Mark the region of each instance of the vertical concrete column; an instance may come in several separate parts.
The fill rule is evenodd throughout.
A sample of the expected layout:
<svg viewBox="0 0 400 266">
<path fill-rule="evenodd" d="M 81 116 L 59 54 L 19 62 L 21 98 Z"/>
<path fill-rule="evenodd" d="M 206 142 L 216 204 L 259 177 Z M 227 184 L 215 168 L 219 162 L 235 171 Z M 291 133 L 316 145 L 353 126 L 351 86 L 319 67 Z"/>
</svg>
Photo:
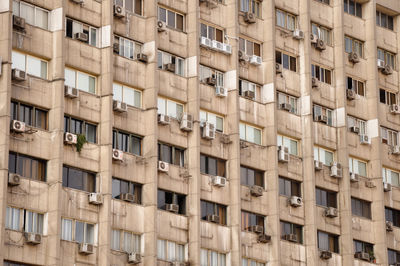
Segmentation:
<svg viewBox="0 0 400 266">
<path fill-rule="evenodd" d="M 2 59 L 0 65 L 0 143 L 0 219 L 0 244 L 2 249 L 4 246 L 4 236 L 5 232 L 4 227 L 6 209 L 7 197 L 8 164 L 9 145 L 10 133 L 9 135 L 10 125 L 10 112 L 11 90 L 11 64 L 12 36 L 12 0 L 5 0 L 0 2 L 0 56 Z M 3 264 L 4 253 L 0 251 L 0 264 Z"/>
</svg>

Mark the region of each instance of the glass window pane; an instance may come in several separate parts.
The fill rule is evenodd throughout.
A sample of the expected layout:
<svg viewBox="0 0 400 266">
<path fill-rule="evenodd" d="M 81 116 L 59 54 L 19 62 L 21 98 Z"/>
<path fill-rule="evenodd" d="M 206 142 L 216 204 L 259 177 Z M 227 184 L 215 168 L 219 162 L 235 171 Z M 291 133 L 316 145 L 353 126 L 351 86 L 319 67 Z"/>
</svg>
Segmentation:
<svg viewBox="0 0 400 266">
<path fill-rule="evenodd" d="M 31 6 L 22 2 L 20 2 L 20 16 L 24 18 L 26 22 L 27 23 L 33 25 L 34 25 L 34 8 Z"/>
<path fill-rule="evenodd" d="M 82 222 L 76 221 L 75 226 L 75 238 L 74 240 L 79 243 L 83 243 L 84 239 L 84 223 Z"/>
<path fill-rule="evenodd" d="M 27 70 L 26 70 L 28 74 L 38 77 L 41 77 L 41 62 L 39 59 L 29 56 L 27 56 Z"/>
<path fill-rule="evenodd" d="M 171 11 L 168 10 L 167 12 L 168 14 L 168 18 L 167 25 L 171 27 L 175 27 L 175 13 Z"/>
<path fill-rule="evenodd" d="M 80 72 L 77 72 L 77 88 L 80 90 L 84 91 L 89 92 L 89 76 Z"/>
<path fill-rule="evenodd" d="M 65 68 L 65 80 L 64 84 L 71 87 L 76 88 L 76 72 L 67 68 Z"/>
<path fill-rule="evenodd" d="M 40 9 L 36 8 L 36 26 L 40 27 L 44 29 L 48 29 L 48 12 Z"/>
</svg>

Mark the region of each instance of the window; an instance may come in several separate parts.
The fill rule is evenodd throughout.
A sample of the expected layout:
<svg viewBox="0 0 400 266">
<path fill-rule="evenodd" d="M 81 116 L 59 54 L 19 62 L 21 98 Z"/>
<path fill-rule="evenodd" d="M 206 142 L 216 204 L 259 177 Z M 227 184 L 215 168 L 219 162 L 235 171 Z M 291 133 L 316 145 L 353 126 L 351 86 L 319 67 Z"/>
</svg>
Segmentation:
<svg viewBox="0 0 400 266">
<path fill-rule="evenodd" d="M 296 156 L 300 155 L 299 154 L 298 147 L 298 140 L 297 140 L 284 136 L 278 134 L 277 139 L 277 144 L 278 146 L 282 146 L 288 148 L 289 152 L 289 154 Z"/>
<path fill-rule="evenodd" d="M 96 91 L 96 77 L 90 75 L 85 73 L 68 68 L 65 68 L 65 85 L 75 88 L 79 89 L 79 90 L 91 93 L 95 93 Z"/>
<path fill-rule="evenodd" d="M 96 178 L 95 174 L 90 172 L 67 166 L 63 165 L 63 178 L 62 182 L 63 187 L 67 187 L 75 189 L 82 190 L 88 192 L 95 192 L 95 186 Z"/>
<path fill-rule="evenodd" d="M 299 111 L 298 98 L 281 92 L 277 92 L 277 98 L 278 108 L 280 108 L 281 104 L 288 104 L 290 105 L 290 109 L 289 112 L 295 114 L 299 114 Z"/>
<path fill-rule="evenodd" d="M 246 258 L 242 258 L 242 265 L 240 266 L 264 266 L 267 264 L 260 262 L 258 262 L 258 261 Z"/>
<path fill-rule="evenodd" d="M 321 162 L 325 165 L 330 166 L 332 163 L 334 159 L 334 152 L 329 150 L 327 150 L 321 147 L 314 146 L 314 160 L 320 161 Z"/>
<path fill-rule="evenodd" d="M 163 7 L 158 7 L 158 20 L 165 22 L 168 27 L 172 28 L 177 30 L 184 31 L 184 15 L 171 10 L 167 9 Z"/>
<path fill-rule="evenodd" d="M 399 177 L 400 173 L 384 167 L 382 169 L 383 182 L 385 182 L 398 187 L 399 185 Z"/>
<path fill-rule="evenodd" d="M 62 226 L 61 239 L 63 240 L 70 241 L 74 241 L 79 243 L 83 243 L 94 244 L 95 226 L 94 224 L 88 223 L 81 221 L 64 218 L 62 218 Z"/>
<path fill-rule="evenodd" d="M 13 0 L 13 15 L 15 15 L 24 18 L 26 23 L 43 29 L 48 30 L 49 26 L 49 11 L 27 3 L 26 2 Z"/>
<path fill-rule="evenodd" d="M 20 217 L 23 216 L 23 221 L 22 219 L 23 227 L 23 231 L 25 232 L 39 234 L 43 234 L 43 225 L 44 215 L 39 213 L 33 212 L 28 210 L 15 208 L 7 206 L 6 211 L 6 221 L 5 225 L 6 229 L 17 230 L 15 231 L 20 231 L 21 225 Z"/>
<path fill-rule="evenodd" d="M 351 200 L 351 204 L 352 212 L 353 215 L 362 217 L 366 218 L 371 219 L 371 206 L 370 202 L 365 201 L 360 199 L 354 198 L 352 196 Z"/>
<path fill-rule="evenodd" d="M 400 263 L 400 252 L 395 250 L 388 249 L 388 261 L 389 265 L 395 265 L 399 263 Z"/>
<path fill-rule="evenodd" d="M 316 35 L 319 39 L 323 40 L 326 45 L 331 45 L 331 30 L 321 25 L 314 23 L 312 23 L 311 26 L 312 34 Z"/>
<path fill-rule="evenodd" d="M 378 52 L 377 56 L 379 60 L 381 60 L 385 62 L 385 64 L 391 66 L 394 70 L 395 66 L 395 55 L 392 53 L 387 51 L 380 48 L 378 48 Z"/>
<path fill-rule="evenodd" d="M 224 87 L 224 73 L 214 69 L 201 65 L 200 65 L 199 69 L 200 75 L 199 73 L 199 78 L 200 82 L 205 83 L 206 83 L 206 79 L 211 77 L 216 79 L 216 86 L 219 86 Z"/>
<path fill-rule="evenodd" d="M 339 237 L 336 235 L 320 231 L 318 231 L 318 248 L 319 250 L 330 251 L 335 253 L 339 253 Z"/>
<path fill-rule="evenodd" d="M 202 174 L 206 174 L 215 176 L 219 176 L 226 177 L 226 166 L 225 168 L 226 161 L 221 159 L 201 154 L 200 157 L 200 171 Z"/>
<path fill-rule="evenodd" d="M 184 68 L 185 68 L 184 59 L 168 53 L 162 51 L 158 51 L 157 54 L 157 60 L 158 68 L 161 69 L 166 69 L 166 64 L 170 64 L 174 65 L 174 69 L 175 69 L 174 73 L 178 75 L 183 76 L 185 75 Z"/>
<path fill-rule="evenodd" d="M 71 39 L 76 39 L 76 34 L 78 33 L 82 33 L 86 34 L 87 38 L 87 41 L 83 41 L 86 43 L 92 46 L 97 46 L 98 42 L 99 35 L 98 33 L 98 29 L 87 24 L 82 23 L 78 21 L 70 19 L 71 18 L 66 18 L 66 37 L 73 38 Z"/>
<path fill-rule="evenodd" d="M 141 106 L 141 102 L 142 92 L 133 88 L 123 85 L 115 83 L 113 83 L 113 100 L 124 102 L 129 105 L 135 107 L 140 108 Z"/>
<path fill-rule="evenodd" d="M 8 261 L 4 261 L 4 266 L 28 266 L 30 265 L 26 264 Z"/>
<path fill-rule="evenodd" d="M 157 242 L 157 258 L 161 260 L 175 262 L 184 262 L 185 260 L 185 246 L 182 244 L 177 243 L 171 241 L 158 239 Z"/>
<path fill-rule="evenodd" d="M 133 252 L 141 254 L 141 236 L 127 231 L 116 229 L 112 229 L 111 232 L 111 249 L 114 250 L 123 251 L 129 253 Z"/>
<path fill-rule="evenodd" d="M 261 5 L 262 0 L 240 0 L 240 11 L 243 12 L 248 12 L 252 13 L 256 15 L 256 17 L 261 18 L 262 8 L 262 3 Z"/>
<path fill-rule="evenodd" d="M 348 115 L 347 117 L 348 127 L 349 129 L 353 127 L 358 127 L 359 131 L 358 134 L 363 135 L 367 135 L 368 131 L 367 130 L 367 121 L 351 116 Z M 356 133 L 358 132 L 354 132 L 352 133 Z"/>
<path fill-rule="evenodd" d="M 114 0 L 115 4 L 119 5 L 124 7 L 127 12 L 130 12 L 139 15 L 143 15 L 143 0 Z"/>
<path fill-rule="evenodd" d="M 201 124 L 202 123 L 207 122 L 213 124 L 214 124 L 215 128 L 217 132 L 223 132 L 224 120 L 224 118 L 213 113 L 202 110 L 200 110 L 200 116 L 199 116 Z"/>
<path fill-rule="evenodd" d="M 239 80 L 239 95 L 244 97 L 246 91 L 250 91 L 254 92 L 254 96 L 253 100 L 260 100 L 261 96 L 261 86 L 252 82 L 246 80 L 240 79 Z"/>
<path fill-rule="evenodd" d="M 12 101 L 11 103 L 10 114 L 11 120 L 18 120 L 23 122 L 27 125 L 47 130 L 47 110 L 40 109 L 36 107 L 18 102 Z"/>
<path fill-rule="evenodd" d="M 85 136 L 87 141 L 92 143 L 96 143 L 97 141 L 96 142 L 97 137 L 96 136 L 97 126 L 88 122 L 73 118 L 68 116 L 64 116 L 64 132 L 67 132 L 79 135 L 81 134 Z"/>
<path fill-rule="evenodd" d="M 399 227 L 400 227 L 400 211 L 398 210 L 393 209 L 386 207 L 385 208 L 385 217 L 386 221 L 388 221 L 392 222 L 394 226 Z"/>
<path fill-rule="evenodd" d="M 330 2 L 329 0 L 315 0 L 318 2 L 325 3 L 323 4 L 328 4 L 329 6 Z"/>
<path fill-rule="evenodd" d="M 380 102 L 388 105 L 397 104 L 397 94 L 387 91 L 383 89 L 380 89 Z"/>
<path fill-rule="evenodd" d="M 287 12 L 282 10 L 276 9 L 276 25 L 280 27 L 288 30 L 293 31 L 296 29 L 296 16 Z"/>
<path fill-rule="evenodd" d="M 311 67 L 311 76 L 317 79 L 321 82 L 328 84 L 332 84 L 332 71 L 324 68 L 317 65 L 312 64 Z"/>
<path fill-rule="evenodd" d="M 46 182 L 46 161 L 44 160 L 16 153 L 10 152 L 9 155 L 9 165 L 8 169 L 10 173 L 15 173 L 23 177 L 35 180 L 42 181 Z"/>
<path fill-rule="evenodd" d="M 382 27 L 386 28 L 390 30 L 393 30 L 394 28 L 394 20 L 393 16 L 388 15 L 379 11 L 376 11 L 376 25 Z"/>
<path fill-rule="evenodd" d="M 300 225 L 295 224 L 283 221 L 280 221 L 281 233 L 281 238 L 284 239 L 286 235 L 290 235 L 291 234 L 296 235 L 297 243 L 302 244 L 303 242 L 303 237 L 302 226 Z"/>
<path fill-rule="evenodd" d="M 316 188 L 316 204 L 325 207 L 330 207 L 337 208 L 337 192 L 330 191 L 320 188 Z"/>
<path fill-rule="evenodd" d="M 283 196 L 289 197 L 294 196 L 301 197 L 301 183 L 297 181 L 296 181 L 281 177 L 279 177 L 279 194 Z"/>
<path fill-rule="evenodd" d="M 142 190 L 142 185 L 140 184 L 124 180 L 115 178 L 113 176 L 112 181 L 112 198 L 116 199 L 120 199 L 120 195 L 124 193 L 126 193 L 133 194 L 135 199 L 134 203 L 141 204 Z"/>
<path fill-rule="evenodd" d="M 264 174 L 262 171 L 258 170 L 257 170 L 243 166 L 241 166 L 240 169 L 240 173 L 241 183 L 242 185 L 251 186 L 256 185 L 264 188 Z"/>
<path fill-rule="evenodd" d="M 373 244 L 372 244 L 365 242 L 357 240 L 353 240 L 354 250 L 355 253 L 360 252 L 372 253 L 373 251 Z"/>
<path fill-rule="evenodd" d="M 20 226 L 20 215 L 21 211 L 20 209 L 7 206 L 6 211 L 6 215 L 5 228 L 7 229 L 19 231 L 21 227 Z"/>
<path fill-rule="evenodd" d="M 245 39 L 240 37 L 239 40 L 239 50 L 250 56 L 254 55 L 259 56 L 261 56 L 261 45 L 258 43 Z"/>
<path fill-rule="evenodd" d="M 344 0 L 344 12 L 358 17 L 362 18 L 362 7 L 361 3 L 357 3 L 357 1 L 355 0 Z"/>
<path fill-rule="evenodd" d="M 262 226 L 265 233 L 265 216 L 249 212 L 241 210 L 241 230 L 244 231 L 252 231 L 252 227 L 258 225 L 258 226 Z"/>
<path fill-rule="evenodd" d="M 201 249 L 200 258 L 200 266 L 226 266 L 226 254 L 217 252 L 218 251 L 209 250 L 205 249 Z"/>
<path fill-rule="evenodd" d="M 399 136 L 398 132 L 381 126 L 380 128 L 381 132 L 381 139 L 382 143 L 388 144 L 390 146 L 394 146 L 398 145 L 399 141 Z"/>
<path fill-rule="evenodd" d="M 201 200 L 201 219 L 203 220 L 207 220 L 207 216 L 212 215 L 216 215 L 219 217 L 219 221 L 218 223 L 222 225 L 226 225 L 226 219 L 227 207 L 223 205 L 207 201 Z"/>
<path fill-rule="evenodd" d="M 12 51 L 12 69 L 16 69 L 24 71 L 28 74 L 37 77 L 44 79 L 47 79 L 47 74 L 48 62 L 39 58 L 24 54 L 16 51 Z"/>
<path fill-rule="evenodd" d="M 167 115 L 172 118 L 179 119 L 180 119 L 181 116 L 184 110 L 184 108 L 183 104 L 164 98 L 160 97 L 158 97 L 158 113 L 161 114 Z"/>
<path fill-rule="evenodd" d="M 317 105 L 314 104 L 313 109 L 314 117 L 314 121 L 318 121 L 318 117 L 321 116 L 326 116 L 327 120 L 326 119 L 326 124 L 330 126 L 333 126 L 333 110 L 329 109 L 328 108 Z"/>
<path fill-rule="evenodd" d="M 281 64 L 284 69 L 287 69 L 296 72 L 296 68 L 297 64 L 296 61 L 296 57 L 294 57 L 280 51 L 276 51 L 275 54 L 276 58 L 276 63 Z"/>
<path fill-rule="evenodd" d="M 346 88 L 350 90 L 354 90 L 357 95 L 361 96 L 365 96 L 365 83 L 363 82 L 350 77 L 347 77 L 347 81 Z"/>
<path fill-rule="evenodd" d="M 262 130 L 253 126 L 240 122 L 240 139 L 246 141 L 260 145 L 262 144 L 261 138 L 262 132 Z"/>
<path fill-rule="evenodd" d="M 161 161 L 180 166 L 180 167 L 184 167 L 184 149 L 169 145 L 168 144 L 158 143 L 158 159 Z"/>
<path fill-rule="evenodd" d="M 158 204 L 158 209 L 166 210 L 166 204 L 175 204 L 179 206 L 179 210 L 178 213 L 181 214 L 185 214 L 186 212 L 186 196 L 181 194 L 176 193 L 162 190 L 159 189 L 158 192 L 157 196 Z"/>
<path fill-rule="evenodd" d="M 349 157 L 349 169 L 350 173 L 354 173 L 359 175 L 362 176 L 367 177 L 367 163 L 365 162 L 352 157 Z"/>
<path fill-rule="evenodd" d="M 114 43 L 118 43 L 119 45 L 119 55 L 129 59 L 133 59 L 133 60 L 137 59 L 137 55 L 142 52 L 142 44 L 139 43 L 119 36 L 114 36 Z"/>
<path fill-rule="evenodd" d="M 348 36 L 345 36 L 345 52 L 347 53 L 351 53 L 353 52 L 357 54 L 361 59 L 363 56 L 363 42 Z"/>
<path fill-rule="evenodd" d="M 200 23 L 200 31 L 201 37 L 203 37 L 220 42 L 220 43 L 224 43 L 224 30 L 202 23 Z"/>
<path fill-rule="evenodd" d="M 117 149 L 122 151 L 125 152 L 131 153 L 139 156 L 141 155 L 142 147 L 142 137 L 133 134 L 122 132 L 117 129 L 113 129 L 113 149 Z"/>
</svg>

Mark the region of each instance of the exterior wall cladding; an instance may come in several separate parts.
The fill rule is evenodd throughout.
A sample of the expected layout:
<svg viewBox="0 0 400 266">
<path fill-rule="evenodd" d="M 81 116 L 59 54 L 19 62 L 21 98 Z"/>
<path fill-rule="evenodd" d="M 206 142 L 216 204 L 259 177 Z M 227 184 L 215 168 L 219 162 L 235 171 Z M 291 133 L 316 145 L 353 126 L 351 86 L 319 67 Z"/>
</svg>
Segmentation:
<svg viewBox="0 0 400 266">
<path fill-rule="evenodd" d="M 334 266 L 400 265 L 400 134 L 399 85 L 400 1 L 395 0 L 38 0 L 0 0 L 0 261 L 5 265 L 115 266 L 120 265 L 188 265 L 215 266 L 330 265 Z"/>
</svg>

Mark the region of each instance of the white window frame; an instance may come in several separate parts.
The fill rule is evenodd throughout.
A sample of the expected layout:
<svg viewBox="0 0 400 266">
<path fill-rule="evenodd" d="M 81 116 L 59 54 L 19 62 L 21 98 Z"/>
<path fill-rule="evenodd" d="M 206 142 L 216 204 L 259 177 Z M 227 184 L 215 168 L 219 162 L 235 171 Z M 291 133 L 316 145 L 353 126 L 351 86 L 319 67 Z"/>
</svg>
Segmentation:
<svg viewBox="0 0 400 266">
<path fill-rule="evenodd" d="M 121 101 L 122 102 L 126 103 L 130 106 L 138 108 L 141 108 L 142 106 L 142 91 L 136 89 L 119 83 L 113 83 L 113 100 Z M 130 101 L 128 102 L 126 98 L 125 93 L 127 91 L 132 91 L 134 99 L 133 98 L 133 104 L 131 104 L 132 102 Z M 137 100 L 137 97 L 139 97 L 138 101 L 138 105 L 135 104 Z M 120 94 L 116 91 L 121 89 L 121 93 Z M 118 96 L 121 95 L 121 97 Z"/>
<path fill-rule="evenodd" d="M 43 234 L 44 219 L 44 215 L 41 213 L 39 213 L 27 210 L 24 210 L 24 214 L 25 218 L 24 227 L 25 232 L 39 234 Z M 32 221 L 31 219 L 32 224 L 30 224 L 29 214 L 32 214 Z M 28 230 L 28 227 L 31 227 L 31 230 Z"/>
<path fill-rule="evenodd" d="M 67 25 L 67 19 L 72 20 L 72 39 L 75 39 L 75 34 L 79 32 L 83 33 L 83 28 L 86 27 L 88 28 L 88 40 L 87 44 L 91 46 L 98 47 L 99 47 L 100 37 L 100 33 L 99 29 L 90 25 L 73 19 L 69 17 L 66 17 L 65 20 L 65 25 Z M 95 40 L 92 39 L 92 30 L 94 30 L 96 34 L 96 36 Z M 67 31 L 65 30 L 66 38 L 67 36 Z M 93 40 L 95 43 L 96 44 L 93 44 Z"/>
<path fill-rule="evenodd" d="M 119 44 L 119 52 L 118 54 L 123 57 L 133 60 L 137 60 L 137 55 L 141 53 L 142 51 L 142 44 L 138 42 L 119 36 L 115 35 L 114 38 L 114 42 Z"/>
<path fill-rule="evenodd" d="M 332 32 L 331 29 L 328 28 L 313 22 L 311 24 L 311 29 L 313 34 L 317 35 L 318 38 L 323 40 L 324 41 L 326 45 L 330 46 L 332 41 L 331 32 Z"/>
<path fill-rule="evenodd" d="M 367 169 L 367 162 L 365 161 L 360 160 L 356 158 L 349 156 L 349 171 L 350 173 L 354 173 L 364 177 L 367 177 L 368 174 Z M 360 171 L 360 164 L 364 165 L 365 171 L 365 172 Z"/>
<path fill-rule="evenodd" d="M 386 128 L 381 126 L 380 128 L 381 136 L 381 142 L 386 144 L 390 146 L 394 146 L 399 145 L 400 141 L 399 140 L 399 132 L 391 129 Z"/>
<path fill-rule="evenodd" d="M 31 4 L 24 1 L 19 1 L 13 0 L 13 13 L 15 11 L 14 7 L 15 7 L 14 5 L 18 5 L 18 14 L 13 14 L 25 19 L 26 21 L 26 23 L 31 24 L 27 20 L 26 18 L 21 16 L 21 3 L 25 4 L 24 5 L 32 7 L 34 10 L 34 23 L 30 25 L 32 25 L 36 27 L 38 27 L 45 30 L 49 30 L 50 24 L 50 12 L 47 10 Z M 47 13 L 47 27 L 42 27 L 38 25 L 37 18 L 37 10 Z"/>
<path fill-rule="evenodd" d="M 75 239 L 76 231 L 76 224 L 79 222 L 84 224 L 83 243 L 92 244 L 92 245 L 96 245 L 97 237 L 97 225 L 92 223 L 74 219 L 62 217 L 61 236 L 61 240 L 75 242 L 79 242 Z M 67 237 L 70 239 L 67 239 L 63 238 L 64 234 L 64 221 L 68 221 L 72 222 L 70 235 Z M 86 239 L 87 235 L 87 225 L 92 225 L 93 227 L 93 243 L 88 242 L 88 239 Z"/>
<path fill-rule="evenodd" d="M 388 183 L 394 186 L 399 187 L 400 172 L 384 167 L 382 167 L 382 172 L 383 182 Z M 397 181 L 393 180 L 393 175 L 397 175 Z"/>
<path fill-rule="evenodd" d="M 250 12 L 256 15 L 256 17 L 261 18 L 262 10 L 262 0 L 240 0 L 240 4 L 239 11 L 242 12 Z"/>
<path fill-rule="evenodd" d="M 226 266 L 227 264 L 227 256 L 225 253 L 221 253 L 217 251 L 206 249 L 201 248 L 200 255 L 200 266 Z M 216 256 L 216 265 L 215 262 L 214 264 L 215 260 L 213 261 L 214 256 Z M 203 260 L 206 259 L 206 261 Z"/>
<path fill-rule="evenodd" d="M 180 115 L 181 113 L 177 112 L 176 111 L 178 110 L 177 106 L 180 106 L 182 110 L 182 112 L 183 114 L 184 110 L 184 105 L 178 102 L 162 97 L 158 97 L 157 105 L 158 107 L 158 114 L 168 115 L 170 117 L 176 119 L 180 119 Z M 174 104 L 175 105 L 175 113 L 170 112 L 169 108 L 170 104 Z M 161 109 L 162 105 L 160 105 L 161 101 L 164 101 L 163 106 L 164 104 L 164 110 Z"/>
<path fill-rule="evenodd" d="M 277 137 L 277 144 L 278 146 L 282 146 L 288 148 L 289 154 L 296 156 L 299 156 L 300 152 L 299 147 L 299 140 L 282 135 L 278 134 Z M 294 143 L 295 141 L 296 146 L 296 150 L 294 151 L 291 144 Z"/>
<path fill-rule="evenodd" d="M 350 53 L 352 52 L 357 53 L 360 58 L 363 58 L 364 54 L 364 42 L 361 41 L 352 37 L 345 35 L 345 51 L 346 53 Z M 347 51 L 347 48 L 346 41 L 350 42 L 351 47 L 351 51 Z M 356 51 L 359 49 L 355 48 L 358 46 L 361 51 Z"/>
<path fill-rule="evenodd" d="M 244 50 L 242 50 L 244 53 L 250 56 L 255 55 L 261 57 L 262 53 L 261 55 L 262 50 L 261 43 L 256 42 L 245 38 L 243 37 L 239 37 L 239 44 L 242 40 L 244 43 Z M 257 55 L 254 53 L 255 49 L 254 50 L 255 45 L 259 45 L 260 49 L 260 53 L 261 54 Z M 248 47 L 249 43 L 251 43 L 253 52 L 252 53 L 248 53 L 249 48 Z M 240 48 L 240 45 L 239 46 Z"/>
<path fill-rule="evenodd" d="M 205 83 L 205 81 L 208 77 L 212 77 L 216 78 L 216 86 L 219 86 L 224 87 L 224 73 L 215 69 L 202 65 L 200 65 L 199 70 L 199 79 L 201 83 Z"/>
<path fill-rule="evenodd" d="M 275 22 L 277 27 L 283 28 L 290 31 L 294 31 L 297 27 L 297 16 L 281 9 L 276 8 L 275 11 L 276 20 Z M 284 19 L 284 24 L 286 25 L 281 25 L 278 21 L 279 18 L 278 13 L 282 14 L 282 15 Z M 293 27 L 289 26 L 289 18 L 293 19 Z"/>
<path fill-rule="evenodd" d="M 111 231 L 111 248 L 112 250 L 123 251 L 127 253 L 135 252 L 140 254 L 142 253 L 141 248 L 141 235 L 136 233 L 120 229 L 112 229 Z M 126 242 L 127 240 L 127 235 L 130 235 L 130 241 L 129 248 Z M 119 247 L 116 247 L 112 245 L 113 243 L 117 243 Z M 114 241 L 114 236 L 118 236 L 116 238 Z"/>
<path fill-rule="evenodd" d="M 224 129 L 224 117 L 211 112 L 210 112 L 200 109 L 200 115 L 199 113 L 200 121 L 201 123 L 208 122 L 214 124 L 216 131 L 219 132 L 223 133 Z M 218 122 L 217 121 L 218 119 L 222 120 L 222 128 L 218 128 L 217 126 Z M 213 118 L 211 117 L 215 117 L 215 123 L 212 123 L 210 120 Z"/>
<path fill-rule="evenodd" d="M 186 248 L 185 244 L 178 243 L 173 241 L 171 241 L 164 239 L 157 239 L 157 258 L 161 260 L 173 262 L 185 262 L 186 258 Z M 170 257 L 170 250 L 169 250 L 173 245 L 174 247 L 175 253 L 173 258 Z M 182 252 L 183 258 L 179 256 L 179 248 L 183 248 Z M 166 257 L 159 256 L 161 255 L 160 250 L 161 247 L 163 249 L 163 253 Z"/>
<path fill-rule="evenodd" d="M 242 262 L 241 266 L 266 266 L 266 264 L 262 262 L 257 261 L 252 259 L 246 258 L 242 258 Z"/>
<path fill-rule="evenodd" d="M 326 125 L 331 126 L 333 126 L 333 110 L 316 104 L 313 105 L 313 112 L 315 122 L 318 116 L 319 115 L 326 115 L 327 117 L 327 121 Z M 318 112 L 316 111 L 319 110 Z"/>
<path fill-rule="evenodd" d="M 240 139 L 245 141 L 259 145 L 262 145 L 262 129 L 242 122 L 240 122 Z M 259 131 L 260 137 L 260 143 L 258 143 L 254 140 L 255 139 L 251 140 L 248 132 L 250 129 Z M 244 129 L 244 133 L 243 131 Z"/>
<path fill-rule="evenodd" d="M 387 66 L 388 65 L 390 65 L 394 70 L 396 67 L 396 55 L 393 53 L 388 51 L 381 48 L 377 48 L 377 55 L 378 59 L 383 60 Z"/>
<path fill-rule="evenodd" d="M 17 231 L 21 231 L 21 210 L 20 208 L 16 208 L 11 206 L 7 206 L 6 209 L 5 228 L 5 229 Z"/>
<path fill-rule="evenodd" d="M 30 75 L 38 78 L 47 79 L 48 77 L 48 61 L 44 60 L 40 58 L 22 53 L 18 51 L 13 50 L 12 53 L 12 69 L 18 69 L 23 71 Z M 40 64 L 40 72 L 41 72 L 40 76 L 36 75 L 33 70 L 29 67 L 31 61 L 29 60 L 38 60 Z M 17 56 L 20 57 L 18 56 L 24 57 L 24 62 L 18 62 L 18 65 L 23 64 L 23 67 L 20 68 L 16 67 Z M 43 71 L 42 67 L 44 67 L 45 65 L 45 76 L 42 76 L 42 71 Z"/>
<path fill-rule="evenodd" d="M 367 135 L 368 132 L 367 127 L 367 121 L 348 115 L 347 117 L 348 125 L 349 130 L 351 128 L 349 127 L 357 126 L 359 129 L 359 135 Z"/>
<path fill-rule="evenodd" d="M 70 71 L 75 73 L 74 87 L 73 85 L 69 83 L 67 85 L 67 80 L 65 81 L 66 85 L 79 89 L 81 91 L 88 92 L 86 93 L 96 94 L 97 80 L 98 79 L 94 76 L 87 73 L 70 68 L 66 67 L 65 70 L 66 71 Z M 94 82 L 94 91 L 92 92 L 90 91 L 90 87 L 89 87 L 86 89 L 82 88 L 78 88 L 78 79 L 79 75 L 87 76 L 88 78 L 89 84 L 90 86 L 90 80 L 91 78 Z"/>
<path fill-rule="evenodd" d="M 278 91 L 277 93 L 278 101 L 278 109 L 281 103 L 286 103 L 291 105 L 291 110 L 288 112 L 298 115 L 299 113 L 299 106 L 298 97 L 295 97 Z"/>
<path fill-rule="evenodd" d="M 239 81 L 241 88 L 241 96 L 244 96 L 244 92 L 246 91 L 250 91 L 254 92 L 254 96 L 253 100 L 258 99 L 261 90 L 261 86 L 255 83 L 251 82 L 247 80 L 241 79 L 239 79 Z"/>
<path fill-rule="evenodd" d="M 166 26 L 175 30 L 185 32 L 185 15 L 181 13 L 175 11 L 164 6 L 157 6 L 157 16 L 158 20 L 165 22 Z M 169 25 L 169 19 L 168 12 L 174 13 L 175 17 L 174 21 L 175 25 L 173 26 Z M 182 29 L 177 28 L 177 15 L 182 16 Z M 160 16 L 160 9 L 162 9 L 166 10 L 165 19 L 165 21 L 162 20 Z"/>
<path fill-rule="evenodd" d="M 316 160 L 323 163 L 325 165 L 330 166 L 332 162 L 336 161 L 335 160 L 335 152 L 331 150 L 326 149 L 319 146 L 314 146 L 314 160 Z M 331 154 L 332 160 L 331 162 L 327 161 L 326 158 L 326 153 Z"/>
<path fill-rule="evenodd" d="M 157 56 L 158 64 L 158 68 L 163 70 L 165 69 L 164 66 L 169 63 L 172 63 L 172 58 L 175 58 L 175 74 L 180 76 L 185 77 L 185 59 L 171 54 L 160 50 L 158 50 Z M 161 63 L 161 69 L 159 64 L 159 63 Z M 161 58 L 161 62 L 159 61 Z"/>
</svg>

